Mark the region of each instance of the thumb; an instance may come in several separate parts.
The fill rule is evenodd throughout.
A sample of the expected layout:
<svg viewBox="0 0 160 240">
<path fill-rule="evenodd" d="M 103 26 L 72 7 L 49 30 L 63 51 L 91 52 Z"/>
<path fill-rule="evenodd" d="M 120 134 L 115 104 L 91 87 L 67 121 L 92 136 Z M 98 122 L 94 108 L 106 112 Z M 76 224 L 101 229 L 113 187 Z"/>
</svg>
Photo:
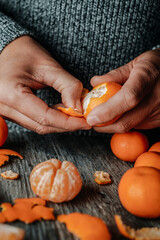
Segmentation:
<svg viewBox="0 0 160 240">
<path fill-rule="evenodd" d="M 76 78 L 65 70 L 63 69 L 61 65 L 54 60 L 48 64 L 38 66 L 34 72 L 34 76 L 36 76 L 36 81 L 37 81 L 48 86 L 52 87 L 56 90 L 61 93 L 62 101 L 65 106 L 75 108 L 81 111 L 81 104 L 80 102 L 81 94 L 83 87 L 82 83 Z"/>
<path fill-rule="evenodd" d="M 94 87 L 102 83 L 107 82 L 115 82 L 121 84 L 121 85 L 125 83 L 129 76 L 132 68 L 133 68 L 133 64 L 132 61 L 128 63 L 127 64 L 116 69 L 112 70 L 106 74 L 100 76 L 96 76 L 92 77 L 90 82 L 93 87 Z"/>
</svg>

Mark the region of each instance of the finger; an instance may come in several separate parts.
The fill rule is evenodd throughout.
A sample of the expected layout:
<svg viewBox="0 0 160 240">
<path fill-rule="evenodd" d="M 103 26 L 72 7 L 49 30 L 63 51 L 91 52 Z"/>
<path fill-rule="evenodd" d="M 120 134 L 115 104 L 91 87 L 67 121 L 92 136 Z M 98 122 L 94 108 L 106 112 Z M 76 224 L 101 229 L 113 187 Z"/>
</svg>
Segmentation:
<svg viewBox="0 0 160 240">
<path fill-rule="evenodd" d="M 82 83 L 77 79 L 69 73 L 62 68 L 56 61 L 52 61 L 46 66 L 41 66 L 35 69 L 34 68 L 33 74 L 35 79 L 41 83 L 52 87 L 62 94 L 62 101 L 65 106 L 68 107 L 76 108 L 80 111 L 82 111 L 80 102 L 81 94 L 83 87 Z"/>
<path fill-rule="evenodd" d="M 128 78 L 130 74 L 132 67 L 132 62 L 129 62 L 129 63 L 125 65 L 111 71 L 106 74 L 99 76 L 95 76 L 91 78 L 91 85 L 94 87 L 102 83 L 107 82 L 115 82 L 120 84 L 124 84 Z"/>
<path fill-rule="evenodd" d="M 137 106 L 142 99 L 147 95 L 147 93 L 153 89 L 155 85 L 158 78 L 158 71 L 155 71 L 154 67 L 150 65 L 150 67 L 142 62 L 139 62 L 132 71 L 128 79 L 119 92 L 118 92 L 105 103 L 98 106 L 94 109 L 90 113 L 87 118 L 87 123 L 92 126 L 107 122 L 124 113 L 128 111 Z M 153 75 L 152 72 L 156 72 L 156 75 Z"/>
<path fill-rule="evenodd" d="M 136 127 L 137 128 L 145 129 L 149 127 L 150 125 L 150 128 L 157 127 L 160 121 L 160 120 L 156 113 L 154 115 L 155 115 L 153 119 L 153 116 L 152 111 L 155 111 L 153 110 L 154 108 L 153 99 L 150 97 L 146 97 L 138 106 L 128 112 L 127 112 L 119 119 L 114 123 L 110 125 L 101 127 L 95 127 L 94 129 L 99 132 L 116 133 L 122 133 L 127 132 L 132 129 Z M 151 123 L 152 125 L 154 121 L 154 126 L 151 127 Z M 159 112 L 158 113 L 160 116 Z"/>
<path fill-rule="evenodd" d="M 64 132 L 69 131 L 64 129 L 51 127 L 41 125 L 29 118 L 19 112 L 18 112 L 14 109 L 6 105 L 2 104 L 0 104 L 1 114 L 2 117 L 19 125 L 25 128 L 35 132 L 39 134 L 46 134 L 56 132 Z"/>
<path fill-rule="evenodd" d="M 41 125 L 45 126 L 49 126 L 68 130 L 73 131 L 80 129 L 88 129 L 89 127 L 84 118 L 74 118 L 66 115 L 49 107 L 46 103 L 36 96 L 32 94 L 31 90 L 29 88 L 21 86 L 19 91 L 15 93 L 10 92 L 9 97 L 7 100 L 8 101 L 7 103 L 3 103 L 8 105 L 9 106 L 13 106 L 14 109 Z M 1 99 L 6 99 L 2 97 Z"/>
</svg>

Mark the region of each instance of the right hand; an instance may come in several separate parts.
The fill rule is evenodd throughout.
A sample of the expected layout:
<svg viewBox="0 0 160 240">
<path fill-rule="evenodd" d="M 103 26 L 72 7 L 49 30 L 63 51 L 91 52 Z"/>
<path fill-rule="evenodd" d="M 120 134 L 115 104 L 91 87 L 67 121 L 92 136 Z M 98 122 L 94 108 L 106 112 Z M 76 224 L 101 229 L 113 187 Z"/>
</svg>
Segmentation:
<svg viewBox="0 0 160 240">
<path fill-rule="evenodd" d="M 81 110 L 80 98 L 83 86 L 81 82 L 63 69 L 61 65 L 54 60 L 48 52 L 29 36 L 24 36 L 15 40 L 6 46 L 0 55 L 0 115 L 5 118 L 14 122 L 24 127 L 40 134 L 44 134 L 54 132 L 59 132 L 74 131 L 80 129 L 90 129 L 91 127 L 86 123 L 85 119 L 72 117 L 65 115 L 65 114 L 50 107 L 42 100 L 33 94 L 32 89 L 38 90 L 47 86 L 52 87 L 61 93 L 62 99 L 62 103 L 67 107 L 77 108 L 80 112 Z"/>
</svg>

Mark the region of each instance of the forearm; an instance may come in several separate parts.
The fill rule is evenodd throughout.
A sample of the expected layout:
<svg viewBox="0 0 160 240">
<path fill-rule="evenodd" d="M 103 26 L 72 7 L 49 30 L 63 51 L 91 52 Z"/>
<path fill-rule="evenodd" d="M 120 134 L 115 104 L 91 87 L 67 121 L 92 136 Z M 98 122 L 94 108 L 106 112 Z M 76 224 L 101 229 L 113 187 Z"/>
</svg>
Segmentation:
<svg viewBox="0 0 160 240">
<path fill-rule="evenodd" d="M 21 36 L 26 35 L 32 35 L 32 33 L 28 30 L 22 27 L 17 23 L 9 17 L 4 14 L 0 11 L 0 54 L 6 45 L 7 45 L 12 41 Z"/>
</svg>

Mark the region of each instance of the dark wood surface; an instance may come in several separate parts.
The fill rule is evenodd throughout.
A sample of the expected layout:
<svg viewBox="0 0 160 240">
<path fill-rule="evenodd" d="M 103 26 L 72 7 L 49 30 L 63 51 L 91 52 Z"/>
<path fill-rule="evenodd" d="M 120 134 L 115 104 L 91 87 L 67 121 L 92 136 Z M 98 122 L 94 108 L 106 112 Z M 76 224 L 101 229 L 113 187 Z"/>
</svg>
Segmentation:
<svg viewBox="0 0 160 240">
<path fill-rule="evenodd" d="M 127 169 L 131 168 L 133 164 L 124 162 L 116 158 L 111 152 L 109 143 L 111 135 L 91 136 L 77 136 L 53 134 L 42 136 L 29 132 L 25 132 L 13 133 L 9 132 L 8 140 L 2 148 L 9 148 L 19 152 L 24 156 L 23 160 L 11 156 L 9 163 L 6 163 L 0 170 L 2 172 L 11 169 L 20 174 L 20 178 L 17 180 L 7 180 L 0 177 L 0 202 L 11 202 L 16 198 L 23 198 L 35 196 L 31 190 L 29 180 L 30 173 L 34 166 L 40 162 L 53 158 L 57 158 L 61 160 L 68 160 L 75 164 L 79 171 L 83 180 L 83 188 L 77 197 L 73 200 L 69 202 L 58 204 L 48 202 L 47 205 L 54 208 L 55 215 L 66 214 L 73 212 L 79 212 L 101 217 L 106 223 L 114 240 L 126 239 L 120 235 L 115 224 L 114 219 L 114 214 L 120 214 L 125 223 L 133 227 L 138 228 L 149 226 L 160 227 L 160 218 L 152 220 L 146 219 L 141 219 L 130 214 L 123 208 L 119 200 L 117 190 L 119 181 L 121 177 Z M 17 221 L 11 224 L 12 225 L 21 227 L 26 230 L 26 240 L 76 240 L 78 239 L 67 231 L 64 224 L 61 224 L 57 221 L 46 221 L 36 222 L 28 225 Z M 96 170 L 104 170 L 111 174 L 113 183 L 105 186 L 101 186 L 95 183 L 93 175 Z M 157 128 L 156 130 L 146 132 L 147 135 L 151 144 L 159 140 L 160 142 L 159 131 Z"/>
</svg>

